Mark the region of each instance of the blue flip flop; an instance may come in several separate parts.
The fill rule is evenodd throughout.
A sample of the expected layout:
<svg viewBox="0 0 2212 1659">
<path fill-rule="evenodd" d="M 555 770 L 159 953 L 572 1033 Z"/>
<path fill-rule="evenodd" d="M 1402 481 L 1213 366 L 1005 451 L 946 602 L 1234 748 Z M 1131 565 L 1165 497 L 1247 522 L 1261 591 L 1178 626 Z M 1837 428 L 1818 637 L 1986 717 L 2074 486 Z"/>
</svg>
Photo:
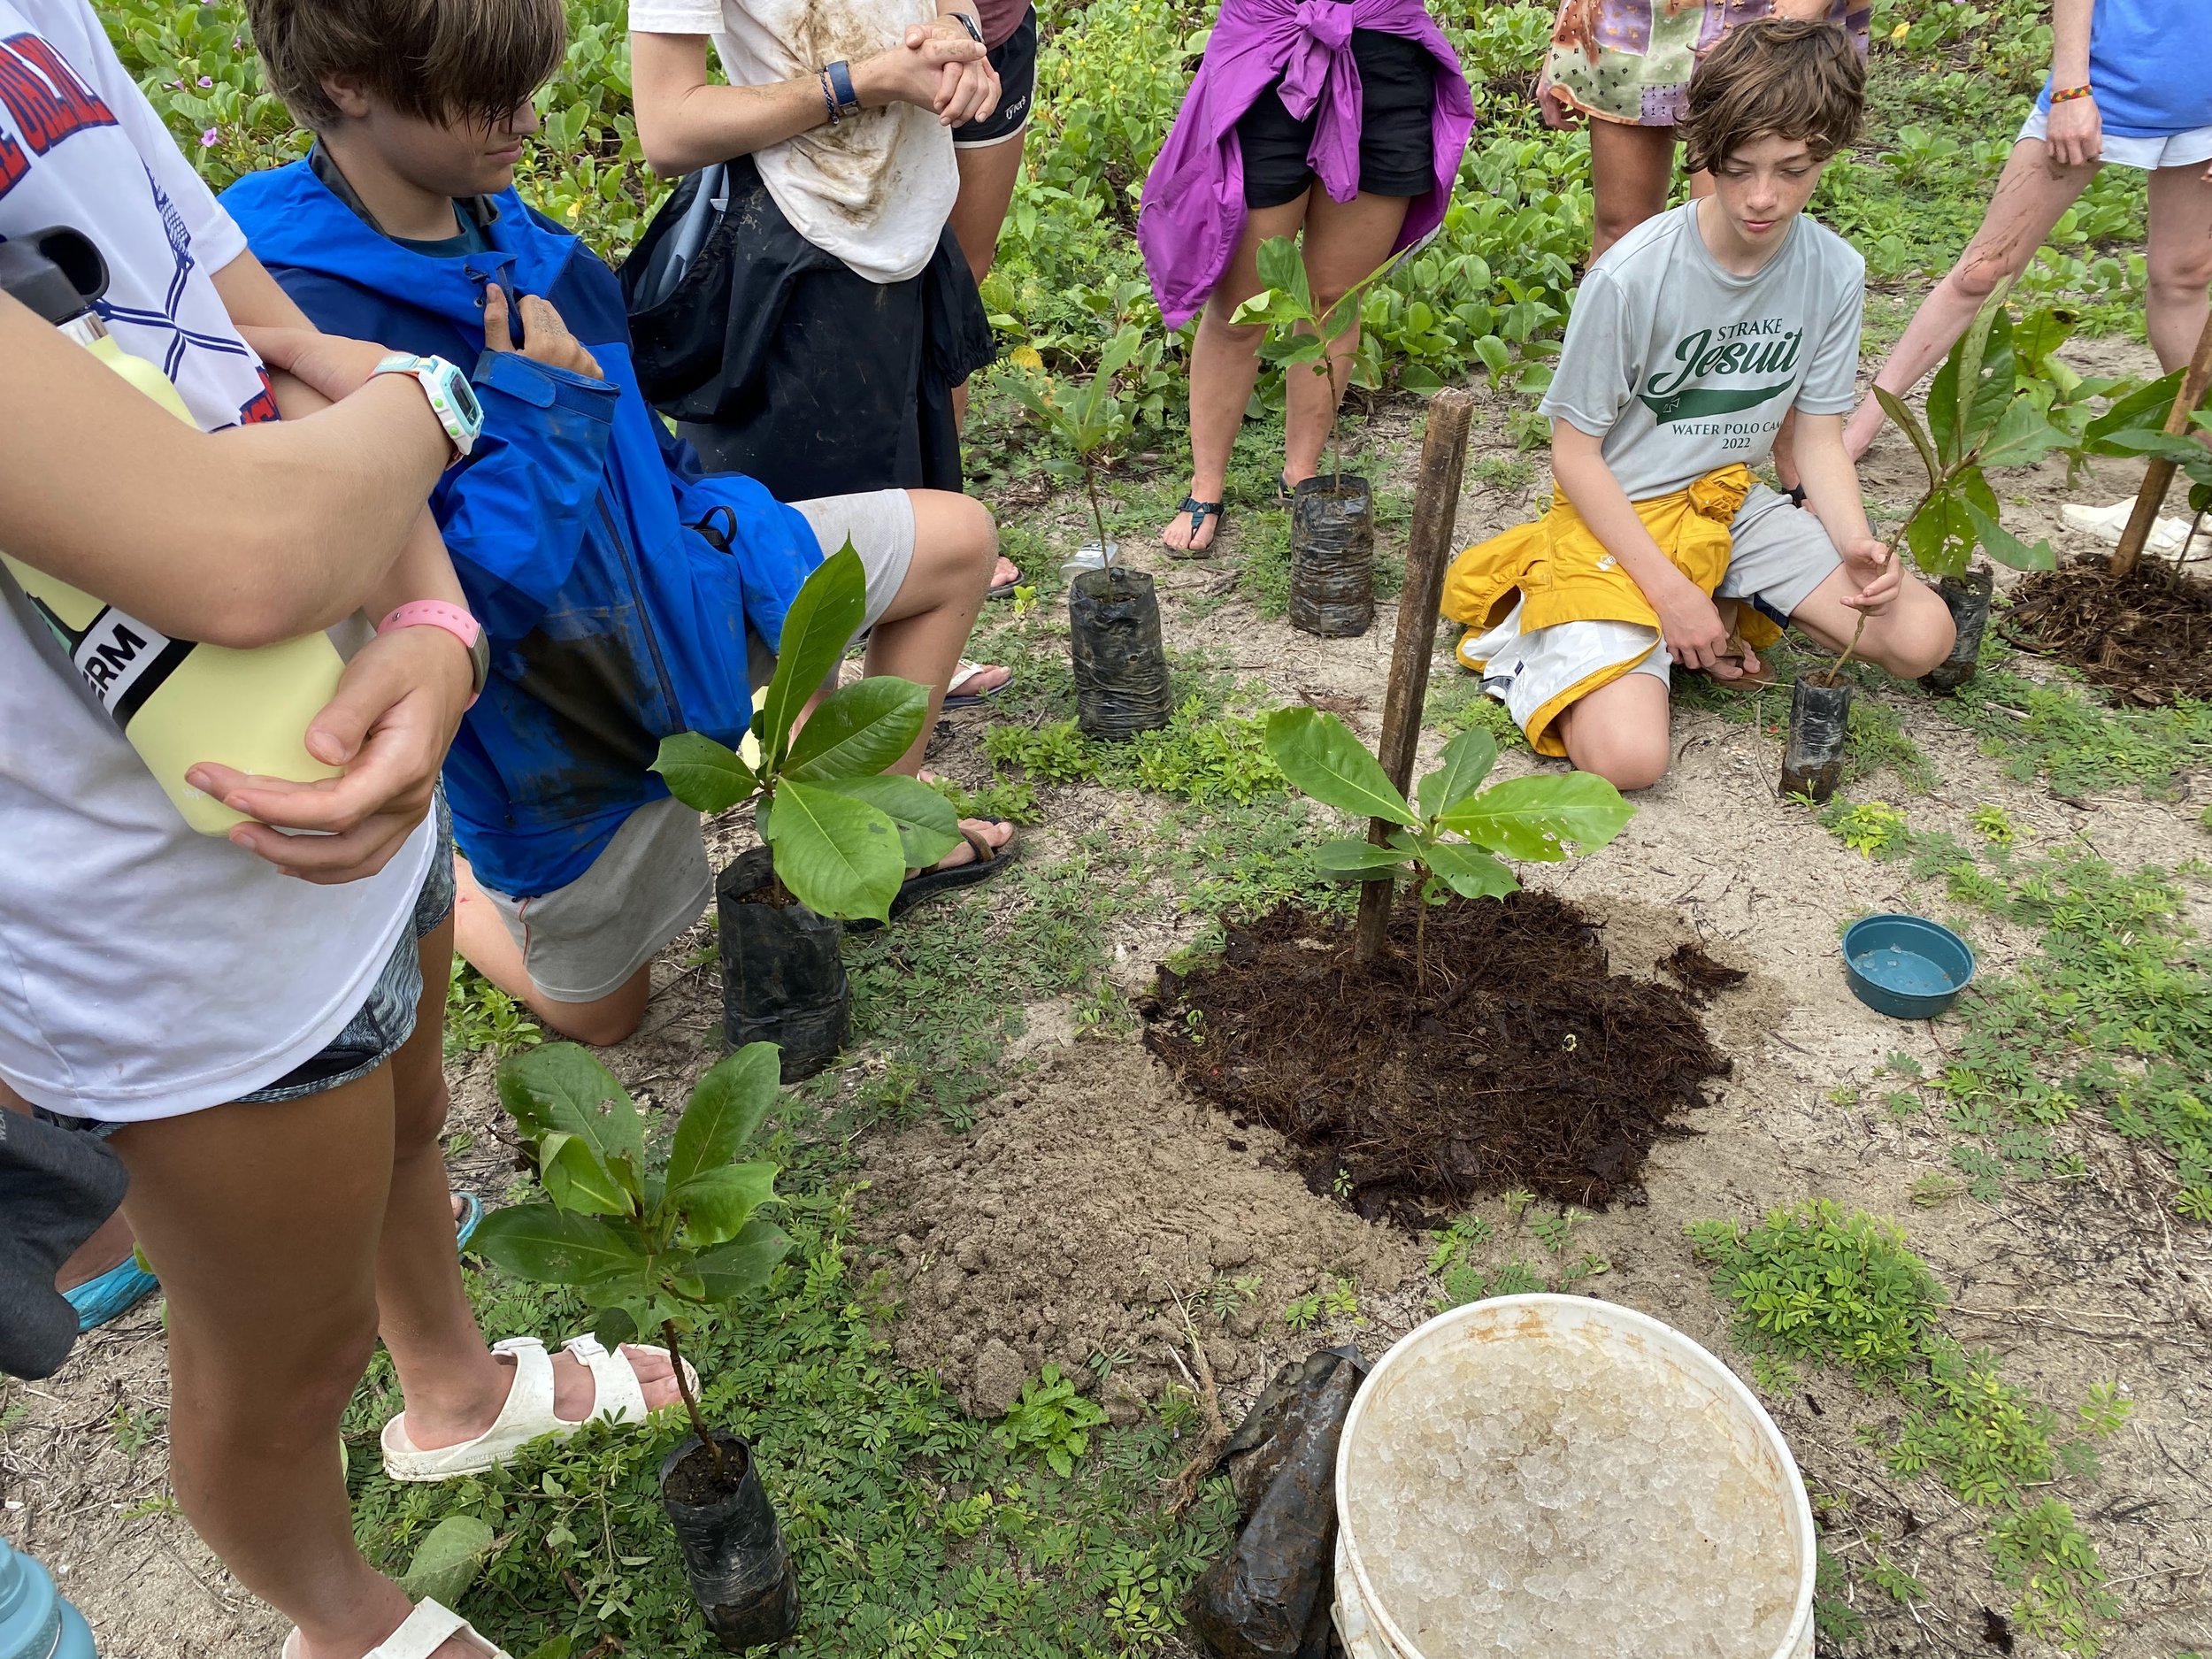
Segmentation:
<svg viewBox="0 0 2212 1659">
<path fill-rule="evenodd" d="M 485 1211 L 480 1199 L 472 1193 L 464 1191 L 457 1194 L 463 1205 L 462 1213 L 457 1225 L 457 1248 L 465 1249 L 470 1239 L 482 1220 Z"/>
<path fill-rule="evenodd" d="M 89 1332 L 120 1317 L 158 1288 L 157 1278 L 141 1268 L 134 1255 L 100 1275 L 62 1294 L 78 1313 L 80 1333 Z"/>
</svg>

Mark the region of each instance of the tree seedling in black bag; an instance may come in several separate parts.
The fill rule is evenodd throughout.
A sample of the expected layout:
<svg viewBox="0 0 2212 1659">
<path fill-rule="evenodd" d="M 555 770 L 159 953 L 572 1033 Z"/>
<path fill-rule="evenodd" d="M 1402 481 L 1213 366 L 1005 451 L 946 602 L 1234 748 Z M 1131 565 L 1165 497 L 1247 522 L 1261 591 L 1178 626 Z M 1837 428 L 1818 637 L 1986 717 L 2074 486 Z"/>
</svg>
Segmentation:
<svg viewBox="0 0 2212 1659">
<path fill-rule="evenodd" d="M 593 1333 L 609 1350 L 650 1332 L 668 1350 L 695 1439 L 678 1448 L 662 1469 L 663 1498 L 676 1527 L 695 1594 L 726 1647 L 780 1640 L 796 1625 L 796 1581 L 746 1441 L 710 1427 L 687 1370 L 682 1349 L 696 1322 L 766 1286 L 791 1242 L 761 1211 L 774 1202 L 778 1165 L 741 1157 L 778 1094 L 779 1057 L 772 1044 L 755 1043 L 727 1056 L 702 1076 L 664 1148 L 649 1150 L 641 1114 L 614 1075 L 576 1044 L 552 1044 L 510 1057 L 497 1073 L 500 1100 L 533 1149 L 545 1200 L 495 1210 L 482 1219 L 470 1247 L 492 1263 L 527 1281 L 573 1287 L 598 1313 Z"/>
<path fill-rule="evenodd" d="M 1114 392 L 1114 379 L 1139 359 L 1146 341 L 1135 325 L 1124 325 L 1109 342 L 1091 378 L 1079 385 L 1034 373 L 1009 379 L 1011 393 L 1046 425 L 1072 457 L 1048 457 L 1046 469 L 1062 477 L 1079 475 L 1093 515 L 1102 567 L 1081 572 L 1070 585 L 1071 659 L 1077 689 L 1079 725 L 1087 736 L 1119 741 L 1167 725 L 1171 710 L 1156 587 L 1150 575 L 1115 565 L 1103 519 L 1097 476 L 1102 453 L 1130 432 L 1131 419 Z"/>
</svg>

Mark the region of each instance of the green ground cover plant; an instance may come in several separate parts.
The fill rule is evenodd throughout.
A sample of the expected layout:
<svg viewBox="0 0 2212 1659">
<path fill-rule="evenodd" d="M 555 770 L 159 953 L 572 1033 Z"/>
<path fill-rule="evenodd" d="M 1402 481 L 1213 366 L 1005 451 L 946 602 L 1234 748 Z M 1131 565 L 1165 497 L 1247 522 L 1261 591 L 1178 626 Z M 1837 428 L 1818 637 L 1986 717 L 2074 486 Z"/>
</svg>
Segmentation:
<svg viewBox="0 0 2212 1659">
<path fill-rule="evenodd" d="M 2101 1650 L 2101 1622 L 2116 1612 L 2097 1555 L 2066 1502 L 2046 1490 L 2093 1460 L 2093 1443 L 2125 1422 L 2127 1402 L 2108 1387 L 2095 1390 L 2070 1421 L 2008 1381 L 1993 1355 L 1963 1349 L 1940 1326 L 1943 1289 L 1897 1225 L 1821 1199 L 1770 1212 L 1755 1226 L 1723 1219 L 1691 1223 L 1688 1231 L 1701 1256 L 1714 1264 L 1716 1290 L 1737 1309 L 1739 1340 L 1780 1361 L 1832 1364 L 1904 1406 L 1902 1426 L 1893 1440 L 1882 1433 L 1885 1460 L 1894 1475 L 1935 1479 L 1961 1501 L 1991 1512 L 1989 1537 L 1994 1571 L 2016 1597 L 2011 1614 L 2019 1628 L 2087 1658 Z"/>
</svg>

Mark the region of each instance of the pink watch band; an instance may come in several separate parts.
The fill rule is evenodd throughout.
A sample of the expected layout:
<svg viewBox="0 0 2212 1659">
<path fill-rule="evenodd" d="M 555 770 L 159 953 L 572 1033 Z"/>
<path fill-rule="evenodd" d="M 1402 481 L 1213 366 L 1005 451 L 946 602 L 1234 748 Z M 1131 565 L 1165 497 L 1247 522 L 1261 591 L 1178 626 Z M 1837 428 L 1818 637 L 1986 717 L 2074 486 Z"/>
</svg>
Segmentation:
<svg viewBox="0 0 2212 1659">
<path fill-rule="evenodd" d="M 378 625 L 378 636 L 396 630 L 413 626 L 430 626 L 442 629 L 455 635 L 471 653 L 472 672 L 480 681 L 467 706 L 472 707 L 481 689 L 477 649 L 482 637 L 481 625 L 467 610 L 441 601 L 419 601 L 408 603 L 394 610 Z"/>
</svg>

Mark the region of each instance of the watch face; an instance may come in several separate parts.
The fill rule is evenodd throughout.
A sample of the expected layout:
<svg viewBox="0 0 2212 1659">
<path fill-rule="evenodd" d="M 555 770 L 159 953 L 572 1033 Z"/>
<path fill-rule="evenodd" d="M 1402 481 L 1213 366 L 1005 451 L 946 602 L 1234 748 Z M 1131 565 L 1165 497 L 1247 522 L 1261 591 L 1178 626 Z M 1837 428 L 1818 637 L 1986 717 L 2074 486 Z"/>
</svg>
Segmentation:
<svg viewBox="0 0 2212 1659">
<path fill-rule="evenodd" d="M 482 417 L 480 405 L 468 381 L 457 373 L 448 380 L 448 392 L 465 422 L 472 427 L 480 427 Z"/>
</svg>

